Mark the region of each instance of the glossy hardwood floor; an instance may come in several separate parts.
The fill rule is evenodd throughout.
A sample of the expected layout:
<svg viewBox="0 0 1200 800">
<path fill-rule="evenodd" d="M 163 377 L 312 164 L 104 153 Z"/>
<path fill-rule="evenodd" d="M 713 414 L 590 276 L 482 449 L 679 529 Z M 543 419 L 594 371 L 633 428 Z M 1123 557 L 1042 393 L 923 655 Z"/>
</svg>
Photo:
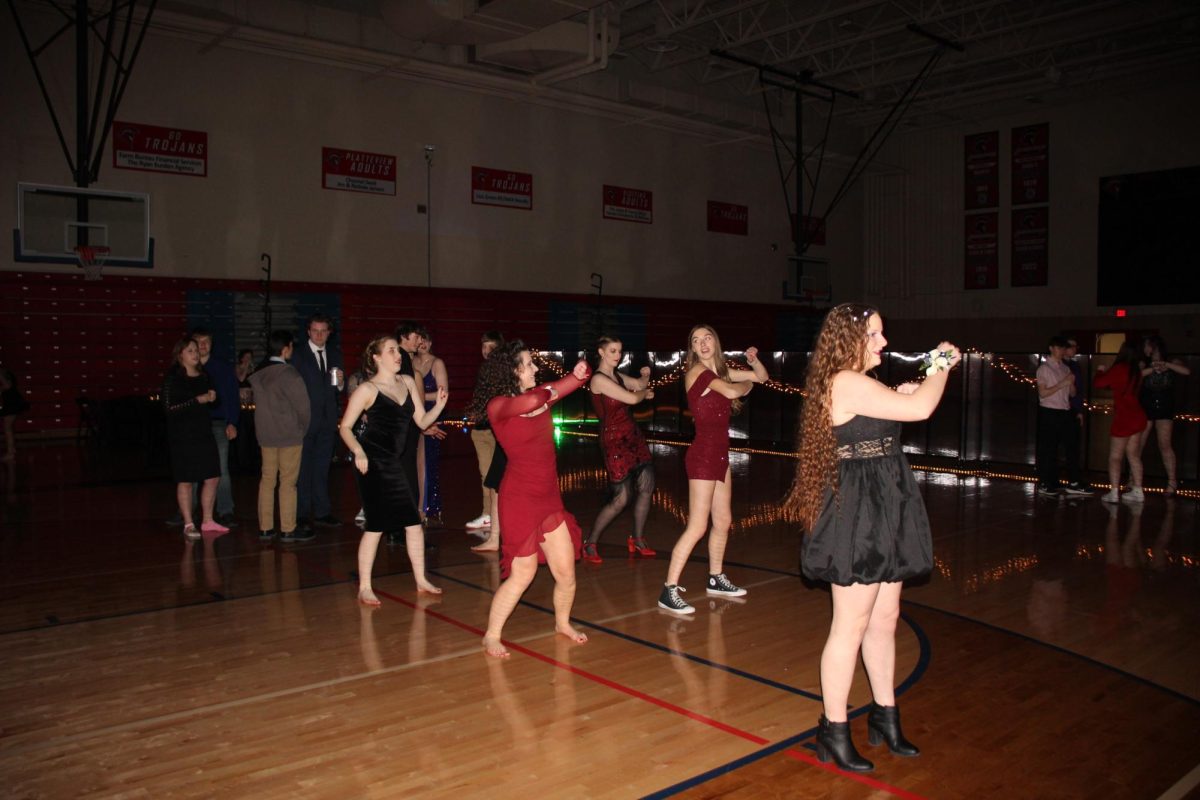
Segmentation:
<svg viewBox="0 0 1200 800">
<path fill-rule="evenodd" d="M 654 606 L 687 500 L 681 449 L 655 446 L 659 486 L 647 536 L 660 557 L 630 560 L 623 551 L 626 519 L 609 529 L 602 565 L 579 564 L 575 616 L 591 640 L 579 646 L 553 634 L 550 577 L 543 569 L 505 630 L 514 657 L 502 662 L 483 656 L 478 644 L 498 570 L 495 558 L 473 554 L 461 525 L 480 510 L 473 452 L 465 437 L 452 439 L 442 469 L 448 528 L 431 534 L 428 557 L 444 597 L 416 596 L 403 547 L 382 545 L 375 569 L 383 608 L 358 606 L 352 582 L 358 529 L 322 529 L 310 544 L 260 546 L 253 517 L 256 477 L 234 478 L 241 526 L 229 534 L 192 543 L 164 524 L 174 492 L 161 470 L 136 452 L 106 453 L 72 444 L 29 444 L 5 470 L 0 572 L 1 701 L 0 770 L 6 797 L 503 798 L 663 797 L 786 798 L 938 797 L 1143 798 L 1196 796 L 1200 775 L 1200 531 L 1195 500 L 1151 496 L 1142 508 L 1035 497 L 1031 484 L 919 473 L 933 525 L 937 568 L 927 582 L 906 589 L 897 668 L 906 733 L 924 749 L 917 759 L 901 759 L 867 746 L 863 713 L 871 695 L 861 673 L 852 692 L 854 740 L 878 766 L 868 775 L 848 775 L 817 762 L 811 741 L 820 708 L 817 664 L 829 622 L 828 593 L 797 578 L 797 535 L 775 512 L 794 463 L 775 456 L 734 454 L 735 533 L 727 555 L 727 573 L 751 592 L 743 601 L 705 598 L 703 546 L 684 574 L 696 617 L 680 619 Z M 595 442 L 565 438 L 559 456 L 566 503 L 587 529 L 603 494 Z M 333 477 L 336 512 L 348 522 L 358 506 L 349 470 L 338 464 Z"/>
</svg>

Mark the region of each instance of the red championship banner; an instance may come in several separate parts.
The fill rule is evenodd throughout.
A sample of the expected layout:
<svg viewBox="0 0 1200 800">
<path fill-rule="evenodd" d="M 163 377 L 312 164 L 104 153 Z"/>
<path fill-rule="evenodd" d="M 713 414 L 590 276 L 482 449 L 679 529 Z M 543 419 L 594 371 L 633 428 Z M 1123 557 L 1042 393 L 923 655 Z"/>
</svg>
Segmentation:
<svg viewBox="0 0 1200 800">
<path fill-rule="evenodd" d="M 1040 207 L 1025 209 L 1013 209 L 1012 214 L 1012 264 L 1011 285 L 1015 287 L 1032 286 L 1046 286 L 1048 282 L 1048 207 Z"/>
<path fill-rule="evenodd" d="M 653 204 L 652 191 L 608 185 L 602 185 L 602 218 L 650 224 L 653 222 Z"/>
<path fill-rule="evenodd" d="M 531 210 L 533 202 L 532 174 L 473 166 L 471 175 L 472 203 L 477 204 Z"/>
<path fill-rule="evenodd" d="M 396 174 L 397 164 L 395 156 L 337 148 L 323 147 L 321 163 L 322 177 L 322 187 L 326 189 L 396 196 Z"/>
<path fill-rule="evenodd" d="M 964 136 L 965 182 L 965 201 L 964 208 L 969 211 L 973 210 L 999 207 L 999 131 Z"/>
<path fill-rule="evenodd" d="M 748 232 L 748 207 L 740 205 L 709 200 L 707 204 L 707 231 L 747 236 Z"/>
<path fill-rule="evenodd" d="M 1044 203 L 1049 201 L 1049 171 L 1048 162 L 1049 128 L 1048 123 L 1012 128 L 1012 205 Z"/>
<path fill-rule="evenodd" d="M 112 131 L 114 168 L 203 177 L 207 175 L 207 132 L 162 127 L 136 123 L 114 121 Z"/>
<path fill-rule="evenodd" d="M 965 220 L 965 262 L 964 289 L 998 289 L 998 212 L 985 212 L 985 213 L 966 215 Z"/>
</svg>

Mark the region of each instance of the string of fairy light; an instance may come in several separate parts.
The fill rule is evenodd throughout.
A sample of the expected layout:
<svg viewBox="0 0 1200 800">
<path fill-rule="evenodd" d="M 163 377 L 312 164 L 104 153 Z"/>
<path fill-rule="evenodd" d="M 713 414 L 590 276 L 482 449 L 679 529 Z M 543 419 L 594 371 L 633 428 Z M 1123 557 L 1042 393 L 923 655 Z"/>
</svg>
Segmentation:
<svg viewBox="0 0 1200 800">
<path fill-rule="evenodd" d="M 972 572 L 962 572 L 956 575 L 951 563 L 934 553 L 934 570 L 945 580 L 957 583 L 964 594 L 978 593 L 989 586 L 1037 568 L 1040 562 L 1037 554 L 1014 555 L 992 565 L 980 565 Z M 788 522 L 781 503 L 759 503 L 740 515 L 733 523 L 730 531 L 743 534 L 755 529 Z M 601 467 L 576 467 L 560 472 L 559 489 L 565 493 L 596 491 L 608 485 L 608 472 Z M 1140 545 L 1136 553 L 1148 563 L 1170 567 L 1196 569 L 1199 564 L 1194 555 L 1167 550 L 1162 544 Z M 667 513 L 678 525 L 687 525 L 687 508 L 670 493 L 660 488 L 653 493 L 652 503 L 657 513 Z M 1107 557 L 1109 546 L 1103 543 L 1080 543 L 1075 546 L 1076 558 L 1089 560 Z M 581 433 L 577 435 L 593 438 L 597 435 Z"/>
<path fill-rule="evenodd" d="M 1000 355 L 968 347 L 962 349 L 963 354 L 977 355 L 982 363 L 1000 370 L 1006 377 L 1016 383 L 1031 387 L 1036 387 L 1036 378 L 1031 376 L 1022 368 Z M 687 369 L 686 361 L 681 359 L 673 368 L 650 381 L 649 388 L 657 390 L 683 379 Z M 551 373 L 556 377 L 562 377 L 567 373 L 556 360 L 537 350 L 531 350 L 531 357 L 540 369 Z M 785 395 L 804 397 L 805 393 L 802 388 L 770 377 L 762 386 Z M 1088 411 L 1107 415 L 1113 412 L 1112 406 L 1085 401 L 1084 406 Z M 1200 422 L 1200 415 L 1179 413 L 1174 416 L 1176 421 L 1194 423 Z M 732 359 L 726 362 L 730 368 L 744 370 L 750 368 Z M 916 380 L 924 380 L 922 375 Z"/>
</svg>

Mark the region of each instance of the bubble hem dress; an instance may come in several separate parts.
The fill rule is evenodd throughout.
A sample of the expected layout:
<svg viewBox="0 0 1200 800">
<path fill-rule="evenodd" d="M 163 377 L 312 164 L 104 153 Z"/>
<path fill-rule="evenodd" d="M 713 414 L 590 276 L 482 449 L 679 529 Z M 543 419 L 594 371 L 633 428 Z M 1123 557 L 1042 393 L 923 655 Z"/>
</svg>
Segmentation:
<svg viewBox="0 0 1200 800">
<path fill-rule="evenodd" d="M 933 567 L 931 531 L 922 495 L 900 446 L 900 422 L 857 416 L 833 429 L 837 445 L 839 493 L 836 497 L 827 489 L 822 509 L 811 531 L 804 535 L 801 551 L 801 570 L 808 579 L 843 586 L 903 581 L 928 574 Z"/>
</svg>

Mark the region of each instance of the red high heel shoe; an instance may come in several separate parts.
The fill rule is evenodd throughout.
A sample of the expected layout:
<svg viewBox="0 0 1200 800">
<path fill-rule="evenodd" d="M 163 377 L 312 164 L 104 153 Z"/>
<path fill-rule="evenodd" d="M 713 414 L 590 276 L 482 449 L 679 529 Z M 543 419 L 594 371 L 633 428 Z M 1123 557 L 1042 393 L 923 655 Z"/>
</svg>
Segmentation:
<svg viewBox="0 0 1200 800">
<path fill-rule="evenodd" d="M 585 561 L 589 563 L 598 564 L 602 563 L 603 559 L 598 554 L 597 544 L 593 543 L 584 543 L 582 550 L 581 560 Z"/>
<path fill-rule="evenodd" d="M 640 541 L 631 535 L 627 541 L 628 551 L 630 555 L 640 554 L 642 557 L 651 558 L 656 557 L 656 551 L 645 545 L 644 541 Z"/>
</svg>

